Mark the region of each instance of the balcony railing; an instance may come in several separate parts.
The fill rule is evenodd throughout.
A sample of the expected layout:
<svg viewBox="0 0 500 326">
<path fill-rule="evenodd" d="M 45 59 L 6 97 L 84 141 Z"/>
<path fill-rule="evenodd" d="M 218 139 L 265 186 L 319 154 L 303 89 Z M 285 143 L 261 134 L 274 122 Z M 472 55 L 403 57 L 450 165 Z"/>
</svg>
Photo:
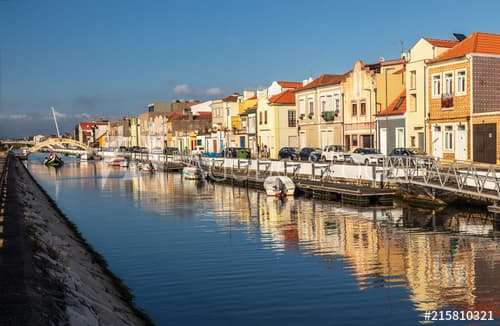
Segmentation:
<svg viewBox="0 0 500 326">
<path fill-rule="evenodd" d="M 454 106 L 454 98 L 453 94 L 443 94 L 441 100 L 441 107 L 444 108 L 450 108 Z"/>
<path fill-rule="evenodd" d="M 333 121 L 334 119 L 334 111 L 324 111 L 322 114 L 323 119 L 326 121 Z"/>
</svg>

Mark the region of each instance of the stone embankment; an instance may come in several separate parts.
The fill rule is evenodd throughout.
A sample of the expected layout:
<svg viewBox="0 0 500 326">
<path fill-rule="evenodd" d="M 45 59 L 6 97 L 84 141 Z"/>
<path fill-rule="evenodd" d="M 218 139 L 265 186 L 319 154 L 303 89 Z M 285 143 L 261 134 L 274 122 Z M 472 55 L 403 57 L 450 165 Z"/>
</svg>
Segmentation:
<svg viewBox="0 0 500 326">
<path fill-rule="evenodd" d="M 152 325 L 148 316 L 134 306 L 131 294 L 121 281 L 109 271 L 104 260 L 82 237 L 74 225 L 63 214 L 52 200 L 35 181 L 21 162 L 12 156 L 8 157 L 6 153 L 0 153 L 0 242 L 0 325 Z"/>
</svg>

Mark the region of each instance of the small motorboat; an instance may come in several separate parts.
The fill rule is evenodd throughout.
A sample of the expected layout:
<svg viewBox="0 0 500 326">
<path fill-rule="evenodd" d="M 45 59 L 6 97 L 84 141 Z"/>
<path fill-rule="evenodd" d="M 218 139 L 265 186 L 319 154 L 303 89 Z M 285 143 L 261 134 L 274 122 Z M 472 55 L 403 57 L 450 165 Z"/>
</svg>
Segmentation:
<svg viewBox="0 0 500 326">
<path fill-rule="evenodd" d="M 106 163 L 111 166 L 124 167 L 128 167 L 128 159 L 122 156 L 117 156 L 112 158 Z"/>
<path fill-rule="evenodd" d="M 144 163 L 141 164 L 141 170 L 145 172 L 153 172 L 157 170 L 151 161 L 148 162 Z"/>
<path fill-rule="evenodd" d="M 62 159 L 54 153 L 51 153 L 49 156 L 44 159 L 44 164 L 47 166 L 51 166 L 55 167 L 62 166 L 64 163 Z"/>
<path fill-rule="evenodd" d="M 285 176 L 268 176 L 264 181 L 264 188 L 268 196 L 280 197 L 283 196 L 293 196 L 295 192 L 295 185 L 293 181 L 289 177 Z"/>
<path fill-rule="evenodd" d="M 182 172 L 182 176 L 186 179 L 194 179 L 192 180 L 202 179 L 205 177 L 205 173 L 200 167 L 192 166 L 187 166 L 183 168 Z"/>
</svg>

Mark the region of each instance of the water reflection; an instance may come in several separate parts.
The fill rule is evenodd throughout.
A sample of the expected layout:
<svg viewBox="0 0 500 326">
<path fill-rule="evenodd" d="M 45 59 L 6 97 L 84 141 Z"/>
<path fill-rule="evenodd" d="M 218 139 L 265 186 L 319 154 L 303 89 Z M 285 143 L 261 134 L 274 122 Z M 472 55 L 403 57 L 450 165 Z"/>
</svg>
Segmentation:
<svg viewBox="0 0 500 326">
<path fill-rule="evenodd" d="M 30 168 L 40 179 L 55 180 L 56 189 L 72 179 L 85 189 L 101 192 L 105 196 L 121 195 L 127 197 L 136 206 L 159 215 L 173 214 L 178 218 L 197 218 L 202 222 L 208 219 L 215 223 L 217 232 L 230 235 L 234 231 L 243 232 L 250 239 L 256 239 L 266 248 L 281 256 L 291 252 L 319 256 L 325 267 L 340 266 L 353 276 L 359 291 L 375 288 L 403 288 L 417 311 L 436 310 L 451 308 L 462 310 L 494 310 L 494 318 L 500 318 L 500 282 L 499 223 L 495 221 L 495 216 L 487 212 L 459 209 L 448 209 L 440 212 L 399 207 L 391 208 L 357 208 L 343 206 L 334 202 L 299 199 L 281 200 L 267 197 L 264 193 L 241 188 L 182 179 L 180 175 L 162 173 L 146 174 L 133 170 L 107 167 L 104 163 L 95 163 L 66 164 L 61 170 L 54 170 L 35 163 L 30 164 Z"/>
</svg>

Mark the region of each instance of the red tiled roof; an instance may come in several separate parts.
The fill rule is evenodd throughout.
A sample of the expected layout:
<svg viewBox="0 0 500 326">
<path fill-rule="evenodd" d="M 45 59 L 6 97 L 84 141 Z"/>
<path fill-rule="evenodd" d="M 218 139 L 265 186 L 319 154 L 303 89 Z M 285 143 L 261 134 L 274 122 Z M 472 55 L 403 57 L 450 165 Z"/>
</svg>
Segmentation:
<svg viewBox="0 0 500 326">
<path fill-rule="evenodd" d="M 257 96 L 253 96 L 247 99 L 248 100 L 252 100 L 257 99 Z"/>
<path fill-rule="evenodd" d="M 227 97 L 222 99 L 223 102 L 237 102 L 238 98 L 238 96 L 236 95 L 231 95 Z"/>
<path fill-rule="evenodd" d="M 462 57 L 468 54 L 475 53 L 500 55 L 500 34 L 491 34 L 485 33 L 475 32 L 468 37 L 462 41 L 458 43 L 453 47 L 429 62 L 436 62 L 454 58 Z"/>
<path fill-rule="evenodd" d="M 198 112 L 198 119 L 210 119 L 212 116 L 212 112 Z"/>
<path fill-rule="evenodd" d="M 375 116 L 377 116 L 400 115 L 405 113 L 406 111 L 406 89 L 400 93 L 400 95 L 395 98 L 393 102 L 389 105 L 388 109 L 380 112 Z"/>
<path fill-rule="evenodd" d="M 98 125 L 96 126 L 104 125 L 108 126 L 108 122 L 80 122 L 79 124 L 81 129 L 84 130 L 90 130 L 93 125 Z"/>
<path fill-rule="evenodd" d="M 296 89 L 297 88 L 302 87 L 302 83 L 301 82 L 297 82 L 281 81 L 276 82 L 281 86 L 285 88 L 292 88 Z"/>
<path fill-rule="evenodd" d="M 174 113 L 170 113 L 167 117 L 168 120 L 174 120 L 178 119 L 183 116 L 182 115 L 180 112 L 172 112 Z"/>
<path fill-rule="evenodd" d="M 458 41 L 452 40 L 446 40 L 427 38 L 423 38 L 432 45 L 438 47 L 443 47 L 450 48 L 458 44 Z"/>
<path fill-rule="evenodd" d="M 325 74 L 317 78 L 308 84 L 295 90 L 296 91 L 298 91 L 310 89 L 322 86 L 337 84 L 338 84 L 344 81 L 347 75 L 348 74 L 338 75 Z"/>
<path fill-rule="evenodd" d="M 287 90 L 283 92 L 273 96 L 268 100 L 269 104 L 295 104 L 295 94 L 293 90 Z"/>
</svg>

